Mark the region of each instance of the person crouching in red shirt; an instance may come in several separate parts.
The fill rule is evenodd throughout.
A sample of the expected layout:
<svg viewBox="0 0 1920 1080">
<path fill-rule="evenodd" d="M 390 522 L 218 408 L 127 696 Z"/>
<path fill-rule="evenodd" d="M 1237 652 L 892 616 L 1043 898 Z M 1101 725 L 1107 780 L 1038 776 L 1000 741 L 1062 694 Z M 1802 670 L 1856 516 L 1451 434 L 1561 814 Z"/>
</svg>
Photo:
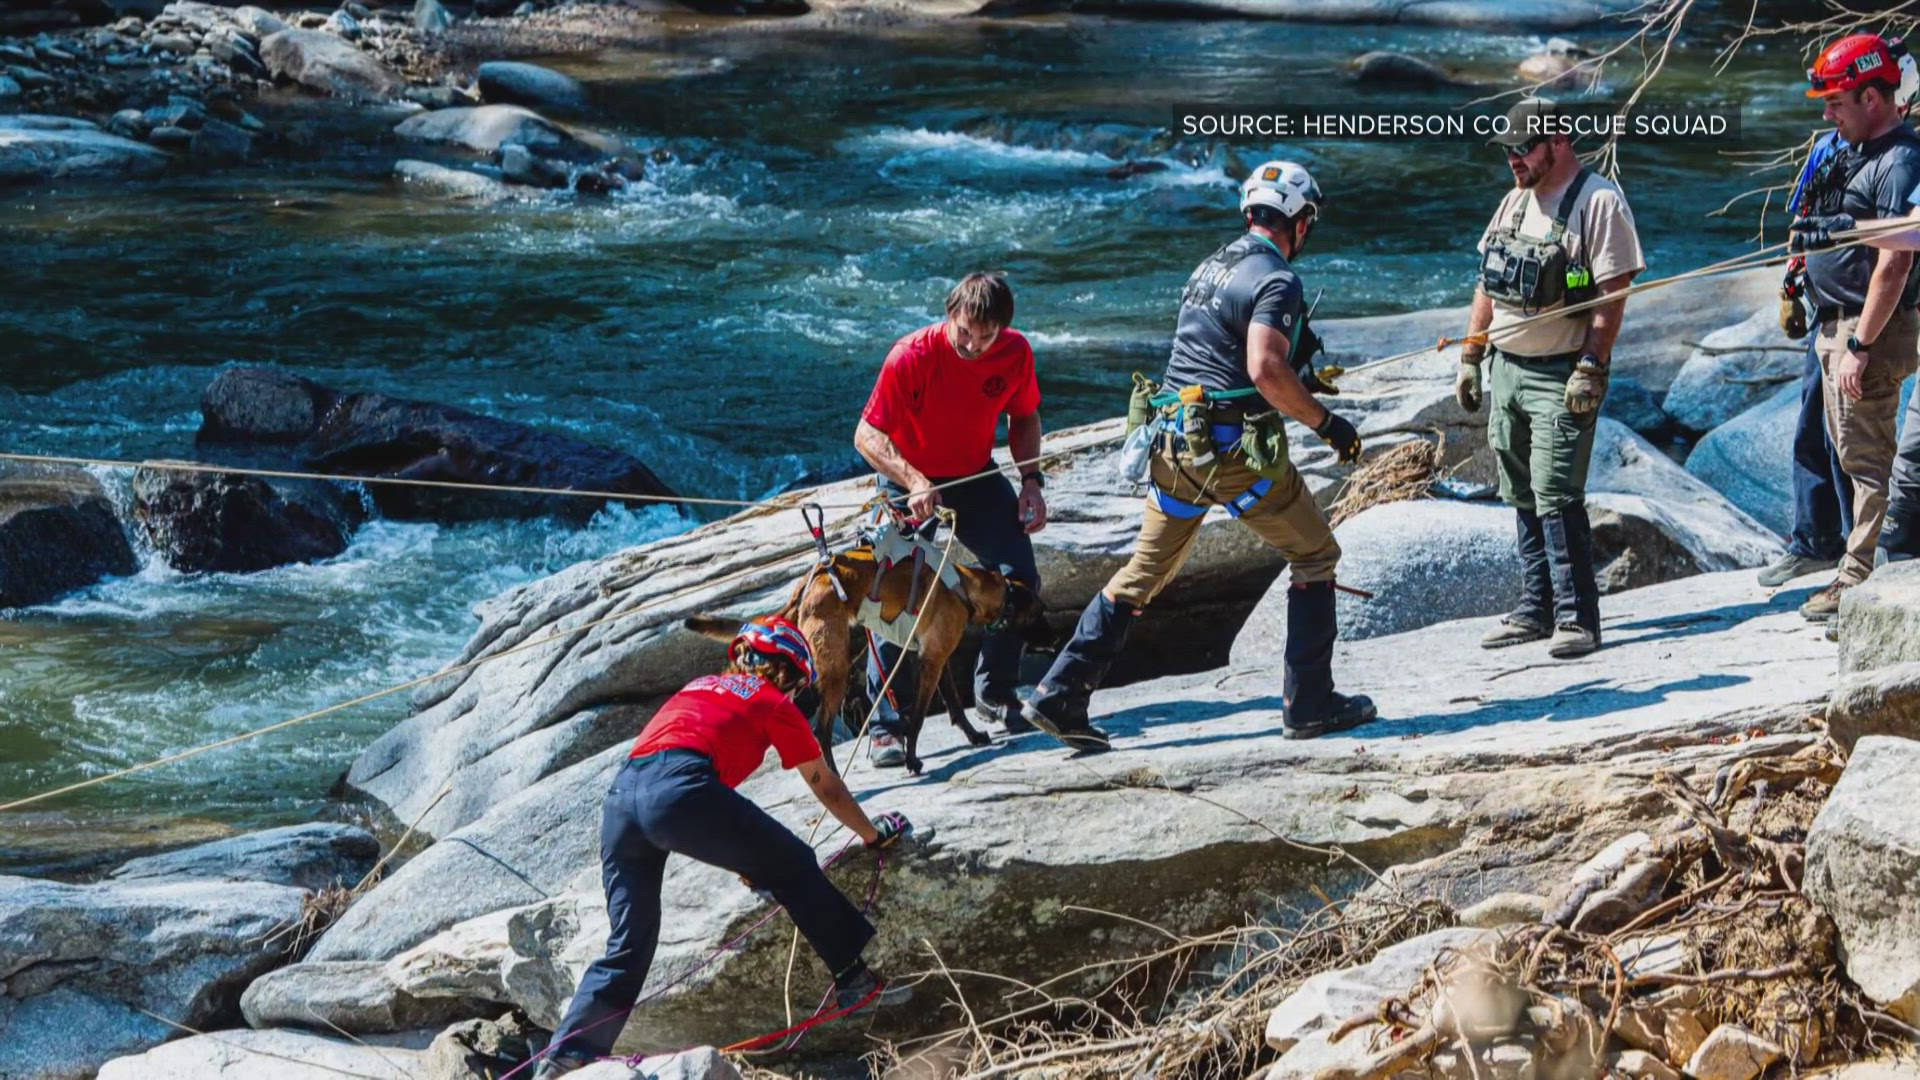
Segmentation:
<svg viewBox="0 0 1920 1080">
<path fill-rule="evenodd" d="M 729 646 L 730 662 L 722 674 L 697 678 L 663 704 L 644 729 L 602 806 L 602 866 L 611 923 L 606 953 L 587 969 L 534 1080 L 561 1076 L 609 1054 L 643 988 L 659 938 L 661 886 L 667 855 L 673 851 L 737 874 L 781 903 L 833 975 L 838 1007 L 899 1004 L 910 996 L 910 987 L 887 985 L 861 958 L 876 930 L 856 906 L 829 881 L 809 846 L 734 789 L 758 768 L 769 746 L 778 749 L 783 767 L 797 770 L 824 807 L 872 848 L 886 846 L 910 828 L 904 816 L 892 812 L 872 821 L 823 759 L 819 744 L 791 696 L 812 683 L 817 675 L 805 638 L 792 622 L 775 614 L 748 622 Z"/>
<path fill-rule="evenodd" d="M 1046 527 L 1047 510 L 1038 458 L 1041 444 L 1040 398 L 1033 352 L 1025 336 L 1011 327 L 1015 298 L 1004 277 L 974 272 L 958 283 L 946 298 L 946 319 L 900 338 L 887 357 L 855 433 L 855 448 L 878 473 L 878 489 L 913 518 L 925 520 L 942 504 L 954 510 L 957 539 L 980 560 L 1039 594 L 1040 583 L 1030 535 Z M 1031 731 L 1015 694 L 1023 646 L 1016 632 L 989 632 L 982 641 L 975 677 L 976 713 L 985 724 L 1003 726 L 1009 734 Z M 882 700 L 871 750 L 874 765 L 899 766 L 906 762 L 891 708 Z M 1002 414 L 1007 417 L 1008 446 L 1021 474 L 1018 489 L 1000 472 L 978 475 L 991 467 L 996 431 Z M 882 678 L 879 665 L 869 662 L 869 697 L 879 700 Z M 890 668 L 899 658 L 898 648 L 882 644 L 879 659 Z M 938 486 L 962 477 L 972 477 L 951 487 Z"/>
</svg>

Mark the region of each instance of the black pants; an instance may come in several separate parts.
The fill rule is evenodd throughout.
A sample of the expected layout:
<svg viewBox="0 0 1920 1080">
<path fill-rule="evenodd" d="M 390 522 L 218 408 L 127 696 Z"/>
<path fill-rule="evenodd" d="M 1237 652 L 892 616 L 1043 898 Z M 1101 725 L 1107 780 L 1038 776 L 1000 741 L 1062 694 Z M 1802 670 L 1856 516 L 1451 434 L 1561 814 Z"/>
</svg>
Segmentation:
<svg viewBox="0 0 1920 1080">
<path fill-rule="evenodd" d="M 991 569 L 1008 568 L 1011 577 L 1028 585 L 1038 595 L 1040 584 L 1032 542 L 1018 516 L 1018 496 L 1006 475 L 995 472 L 940 491 L 942 504 L 955 512 L 955 531 L 958 542 Z M 1018 704 L 1014 691 L 1018 684 L 1023 645 L 1018 632 L 1002 631 L 982 636 L 973 689 L 976 700 Z M 883 476 L 877 479 L 880 490 L 904 511 L 906 491 Z M 875 725 L 891 732 L 898 719 L 891 707 L 882 700 Z M 883 677 L 869 654 L 868 683 L 870 697 L 878 699 Z M 890 668 L 899 661 L 900 649 L 884 642 L 878 648 L 881 661 Z M 904 692 L 905 685 L 898 676 L 894 683 L 896 696 Z"/>
<path fill-rule="evenodd" d="M 608 1055 L 642 991 L 660 937 L 660 888 L 669 851 L 736 873 L 769 892 L 787 909 L 795 924 L 833 973 L 851 967 L 876 932 L 863 914 L 827 879 L 811 848 L 749 800 L 722 784 L 707 757 L 691 751 L 669 750 L 629 761 L 619 772 L 603 804 L 601 851 L 610 927 L 606 953 L 587 969 L 551 1044 L 551 1053 L 591 1060 Z"/>
</svg>

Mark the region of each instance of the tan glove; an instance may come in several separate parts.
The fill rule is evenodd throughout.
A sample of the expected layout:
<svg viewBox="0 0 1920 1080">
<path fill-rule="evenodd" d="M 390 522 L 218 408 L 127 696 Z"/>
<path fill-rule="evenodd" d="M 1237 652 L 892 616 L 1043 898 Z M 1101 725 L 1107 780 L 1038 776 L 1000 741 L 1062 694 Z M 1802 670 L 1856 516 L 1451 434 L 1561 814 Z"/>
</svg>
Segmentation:
<svg viewBox="0 0 1920 1080">
<path fill-rule="evenodd" d="M 1577 414 L 1591 413 L 1599 408 L 1607 389 L 1610 369 L 1590 353 L 1580 358 L 1568 380 L 1565 395 L 1565 404 L 1570 411 Z"/>
<path fill-rule="evenodd" d="M 1481 363 L 1477 360 L 1462 359 L 1459 363 L 1455 384 L 1455 392 L 1456 400 L 1462 409 L 1470 413 L 1477 412 L 1482 404 L 1482 390 Z"/>
</svg>

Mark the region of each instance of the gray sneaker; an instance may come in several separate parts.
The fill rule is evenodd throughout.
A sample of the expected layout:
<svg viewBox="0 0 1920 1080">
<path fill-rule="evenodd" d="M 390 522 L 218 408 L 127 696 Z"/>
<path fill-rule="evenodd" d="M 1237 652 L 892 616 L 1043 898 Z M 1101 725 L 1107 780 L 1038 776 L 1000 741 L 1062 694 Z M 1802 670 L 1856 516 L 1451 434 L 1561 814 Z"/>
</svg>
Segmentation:
<svg viewBox="0 0 1920 1080">
<path fill-rule="evenodd" d="M 1839 559 L 1822 559 L 1804 556 L 1789 551 L 1778 560 L 1764 568 L 1758 574 L 1759 585 L 1770 588 L 1780 586 L 1795 578 L 1814 573 L 1835 570 L 1839 564 Z"/>
<path fill-rule="evenodd" d="M 1578 657 L 1594 652 L 1599 648 L 1599 640 L 1597 635 L 1583 627 L 1573 624 L 1562 624 L 1557 626 L 1548 647 L 1550 657 L 1563 659 Z"/>
<path fill-rule="evenodd" d="M 1550 636 L 1550 628 L 1543 622 L 1539 622 L 1525 615 L 1515 613 L 1503 616 L 1497 626 L 1482 637 L 1480 644 L 1484 649 L 1496 649 L 1545 639 Z"/>
<path fill-rule="evenodd" d="M 897 737 L 882 731 L 876 731 L 871 735 L 870 750 L 870 761 L 873 766 L 882 768 L 903 767 L 906 763 L 905 750 Z"/>
</svg>

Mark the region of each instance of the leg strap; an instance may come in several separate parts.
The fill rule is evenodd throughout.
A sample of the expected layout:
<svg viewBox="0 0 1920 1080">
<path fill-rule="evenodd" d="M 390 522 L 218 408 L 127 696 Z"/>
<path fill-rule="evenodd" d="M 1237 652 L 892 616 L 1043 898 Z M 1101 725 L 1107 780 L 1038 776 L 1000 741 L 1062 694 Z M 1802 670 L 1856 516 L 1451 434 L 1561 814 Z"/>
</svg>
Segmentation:
<svg viewBox="0 0 1920 1080">
<path fill-rule="evenodd" d="M 1271 490 L 1273 483 L 1270 479 L 1261 478 L 1244 492 L 1227 503 L 1226 508 L 1232 517 L 1239 518 L 1250 509 Z"/>
<path fill-rule="evenodd" d="M 1202 516 L 1208 507 L 1176 499 L 1154 484 L 1149 483 L 1148 498 L 1150 504 L 1168 517 L 1178 519 L 1189 519 Z"/>
</svg>

